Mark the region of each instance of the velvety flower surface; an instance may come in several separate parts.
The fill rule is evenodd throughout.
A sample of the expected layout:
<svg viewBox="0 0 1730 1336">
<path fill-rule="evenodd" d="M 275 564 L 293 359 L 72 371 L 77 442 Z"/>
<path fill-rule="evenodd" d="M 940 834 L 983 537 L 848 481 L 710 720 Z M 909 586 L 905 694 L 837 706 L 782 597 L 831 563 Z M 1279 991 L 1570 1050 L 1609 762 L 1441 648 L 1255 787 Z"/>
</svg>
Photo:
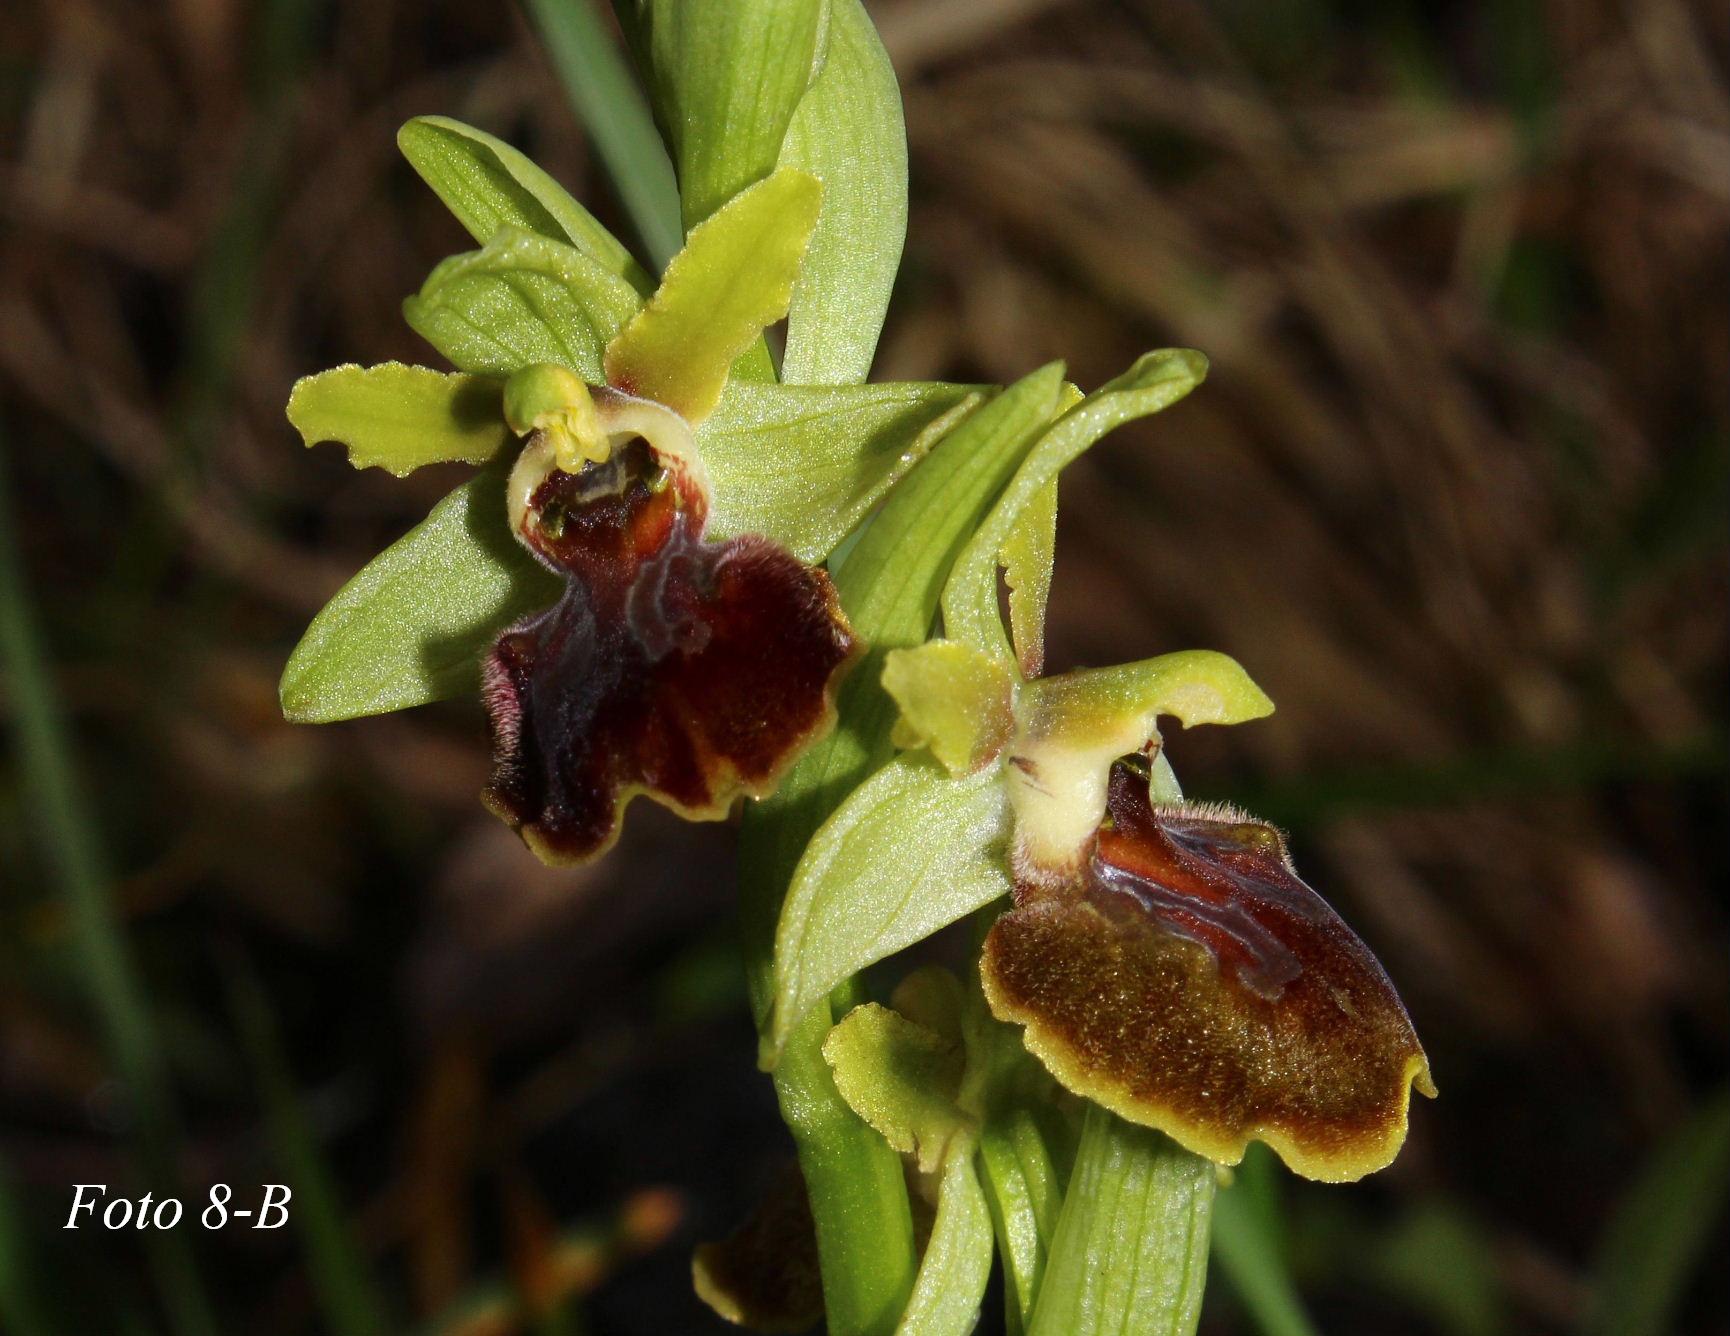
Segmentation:
<svg viewBox="0 0 1730 1336">
<path fill-rule="evenodd" d="M 986 938 L 981 979 L 995 1015 L 1026 1026 L 1025 1043 L 1066 1086 L 1132 1120 L 1153 1125 L 1216 1162 L 1236 1162 L 1250 1139 L 1265 1139 L 1297 1172 L 1322 1180 L 1354 1179 L 1389 1162 L 1403 1141 L 1410 1087 L 1434 1095 L 1426 1059 L 1401 1002 L 1377 960 L 1331 908 L 1293 872 L 1279 831 L 1230 809 L 1153 804 L 1145 776 L 1120 763 L 1110 777 L 1108 816 L 1078 872 L 1063 880 L 1017 879 L 1013 909 L 999 918 Z"/>
<path fill-rule="evenodd" d="M 827 576 L 765 537 L 749 535 L 718 543 L 705 537 L 710 497 L 695 452 L 657 447 L 628 428 L 660 418 L 660 438 L 678 440 L 681 428 L 669 411 L 615 392 L 595 391 L 598 416 L 618 444 L 587 460 L 557 451 L 549 433 L 533 436 L 514 469 L 509 489 L 513 533 L 525 547 L 566 582 L 553 606 L 502 633 L 484 664 L 485 697 L 494 736 L 495 767 L 483 799 L 548 862 L 576 862 L 605 852 L 617 836 L 621 809 L 635 795 L 644 794 L 691 818 L 718 818 L 739 795 L 766 794 L 804 745 L 833 724 L 833 688 L 857 647 Z"/>
</svg>

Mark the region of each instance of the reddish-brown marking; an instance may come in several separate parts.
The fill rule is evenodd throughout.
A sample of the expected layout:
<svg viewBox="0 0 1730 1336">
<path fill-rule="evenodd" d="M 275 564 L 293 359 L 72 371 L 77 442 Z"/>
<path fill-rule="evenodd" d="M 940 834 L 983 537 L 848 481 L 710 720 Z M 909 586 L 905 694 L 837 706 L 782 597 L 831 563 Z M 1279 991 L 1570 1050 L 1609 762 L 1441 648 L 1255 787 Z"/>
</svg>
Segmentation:
<svg viewBox="0 0 1730 1336">
<path fill-rule="evenodd" d="M 545 562 L 568 577 L 564 593 L 551 608 L 501 635 L 486 664 L 487 701 L 495 739 L 495 767 L 484 800 L 548 858 L 575 862 L 603 852 L 616 837 L 621 803 L 642 791 L 692 816 L 718 817 L 739 792 L 762 792 L 831 719 L 831 685 L 856 648 L 827 577 L 761 536 L 708 543 L 702 495 L 675 471 L 662 474 L 646 444 L 638 442 L 576 475 L 553 471 L 531 496 L 523 537 Z"/>
</svg>

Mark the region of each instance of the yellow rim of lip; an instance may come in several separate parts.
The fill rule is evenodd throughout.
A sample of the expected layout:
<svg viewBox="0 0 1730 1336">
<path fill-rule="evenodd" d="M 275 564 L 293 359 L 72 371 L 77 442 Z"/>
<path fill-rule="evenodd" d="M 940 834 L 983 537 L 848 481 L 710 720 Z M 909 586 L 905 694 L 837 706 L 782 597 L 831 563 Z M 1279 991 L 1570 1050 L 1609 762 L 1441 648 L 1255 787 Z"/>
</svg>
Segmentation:
<svg viewBox="0 0 1730 1336">
<path fill-rule="evenodd" d="M 1421 1052 L 1409 1056 L 1401 1079 L 1399 1113 L 1382 1134 L 1359 1139 L 1349 1150 L 1315 1151 L 1284 1127 L 1258 1123 L 1237 1134 L 1225 1134 L 1183 1117 L 1170 1108 L 1130 1095 L 1121 1083 L 1100 1076 L 1073 1060 L 1069 1047 L 1044 1033 L 1037 1015 L 1015 1007 L 1000 995 L 988 971 L 981 970 L 981 984 L 992 1013 L 1002 1021 L 1023 1025 L 1023 1044 L 1064 1087 L 1130 1122 L 1156 1129 L 1192 1152 L 1223 1166 L 1239 1164 L 1250 1141 L 1259 1140 L 1269 1145 L 1294 1172 L 1312 1180 L 1333 1183 L 1353 1182 L 1390 1165 L 1406 1141 L 1412 1088 L 1433 1099 L 1437 1093 L 1426 1058 Z"/>
</svg>

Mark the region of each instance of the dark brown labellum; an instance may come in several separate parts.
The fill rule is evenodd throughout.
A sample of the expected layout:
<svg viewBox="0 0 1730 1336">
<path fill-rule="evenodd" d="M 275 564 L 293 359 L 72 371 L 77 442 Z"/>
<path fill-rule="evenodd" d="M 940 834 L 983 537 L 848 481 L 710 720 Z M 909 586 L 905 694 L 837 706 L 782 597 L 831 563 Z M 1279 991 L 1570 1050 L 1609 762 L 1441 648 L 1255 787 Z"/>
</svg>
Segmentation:
<svg viewBox="0 0 1730 1336">
<path fill-rule="evenodd" d="M 552 467 L 530 484 L 517 526 L 520 539 L 566 580 L 565 592 L 551 608 L 502 634 L 485 665 L 485 693 L 494 734 L 495 768 L 483 799 L 548 862 L 579 862 L 602 853 L 616 838 L 621 809 L 635 794 L 645 794 L 694 819 L 720 818 L 739 794 L 766 794 L 800 750 L 833 723 L 832 687 L 857 648 L 827 577 L 763 537 L 747 536 L 722 543 L 705 540 L 706 496 L 685 470 L 667 466 L 639 439 L 571 475 Z"/>
</svg>

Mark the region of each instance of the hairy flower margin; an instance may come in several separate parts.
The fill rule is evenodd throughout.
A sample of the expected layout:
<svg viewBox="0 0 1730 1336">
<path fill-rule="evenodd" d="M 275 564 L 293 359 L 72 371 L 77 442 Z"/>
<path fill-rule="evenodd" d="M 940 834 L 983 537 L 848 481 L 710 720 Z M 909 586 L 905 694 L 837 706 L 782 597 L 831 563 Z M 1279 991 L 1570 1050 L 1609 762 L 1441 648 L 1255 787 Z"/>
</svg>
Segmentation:
<svg viewBox="0 0 1730 1336">
<path fill-rule="evenodd" d="M 297 383 L 288 414 L 307 442 L 342 441 L 357 468 L 464 462 L 480 470 L 344 587 L 311 625 L 283 676 L 284 713 L 307 722 L 354 718 L 482 689 L 494 740 L 494 771 L 482 798 L 546 862 L 584 861 L 611 847 L 630 798 L 643 794 L 692 819 L 721 819 L 743 798 L 764 798 L 835 727 L 842 676 L 863 670 L 845 743 L 818 766 L 861 782 L 829 803 L 792 870 L 765 979 L 762 1056 L 789 1107 L 837 1096 L 925 1179 L 937 1211 L 900 1326 L 930 1333 L 967 1329 L 986 1280 L 994 1232 L 1012 1295 L 1011 1328 L 1029 1323 L 1075 1137 L 1074 1095 L 1225 1165 L 1264 1139 L 1300 1174 L 1341 1182 L 1385 1166 L 1404 1140 L 1410 1089 L 1434 1095 L 1426 1059 L 1394 990 L 1371 953 L 1293 870 L 1280 832 L 1233 809 L 1183 804 L 1155 720 L 1237 724 L 1273 706 L 1230 658 L 1196 650 L 1114 668 L 1042 675 L 1059 472 L 1115 425 L 1175 403 L 1206 375 L 1200 353 L 1166 349 L 1086 397 L 1048 367 L 1007 390 L 928 383 L 862 385 L 901 241 L 882 204 L 900 160 L 855 151 L 836 127 L 876 116 L 878 137 L 900 135 L 892 75 L 857 0 L 818 0 L 801 39 L 785 49 L 778 105 L 742 57 L 730 74 L 643 29 L 660 98 L 727 100 L 735 83 L 770 120 L 740 154 L 696 136 L 702 114 L 674 118 L 687 237 L 658 285 L 572 198 L 510 146 L 452 120 L 419 118 L 398 142 L 482 247 L 443 263 L 404 308 L 409 323 L 458 369 L 344 366 Z M 868 647 L 823 564 L 941 449 L 950 470 L 1014 469 L 981 494 L 960 548 L 900 553 L 894 580 L 934 583 L 914 640 Z M 785 1058 L 809 1019 L 866 967 L 969 915 L 981 947 L 965 978 L 925 969 L 818 1033 L 831 1087 Z M 698 1291 L 725 1316 L 761 1325 L 813 1319 L 814 1285 L 766 1273 L 762 1245 L 788 1238 L 772 1223 L 698 1254 Z M 829 1275 L 846 1213 L 808 1173 L 795 1233 L 816 1225 L 832 1326 L 876 1329 L 838 1306 L 858 1299 Z M 792 310 L 783 374 L 827 383 L 781 384 L 760 335 Z M 720 36 L 755 33 L 757 6 L 716 11 Z M 818 1134 L 806 1170 L 838 1164 Z M 858 564 L 842 587 L 871 588 Z M 801 1312 L 774 1311 L 795 1290 Z"/>
</svg>

